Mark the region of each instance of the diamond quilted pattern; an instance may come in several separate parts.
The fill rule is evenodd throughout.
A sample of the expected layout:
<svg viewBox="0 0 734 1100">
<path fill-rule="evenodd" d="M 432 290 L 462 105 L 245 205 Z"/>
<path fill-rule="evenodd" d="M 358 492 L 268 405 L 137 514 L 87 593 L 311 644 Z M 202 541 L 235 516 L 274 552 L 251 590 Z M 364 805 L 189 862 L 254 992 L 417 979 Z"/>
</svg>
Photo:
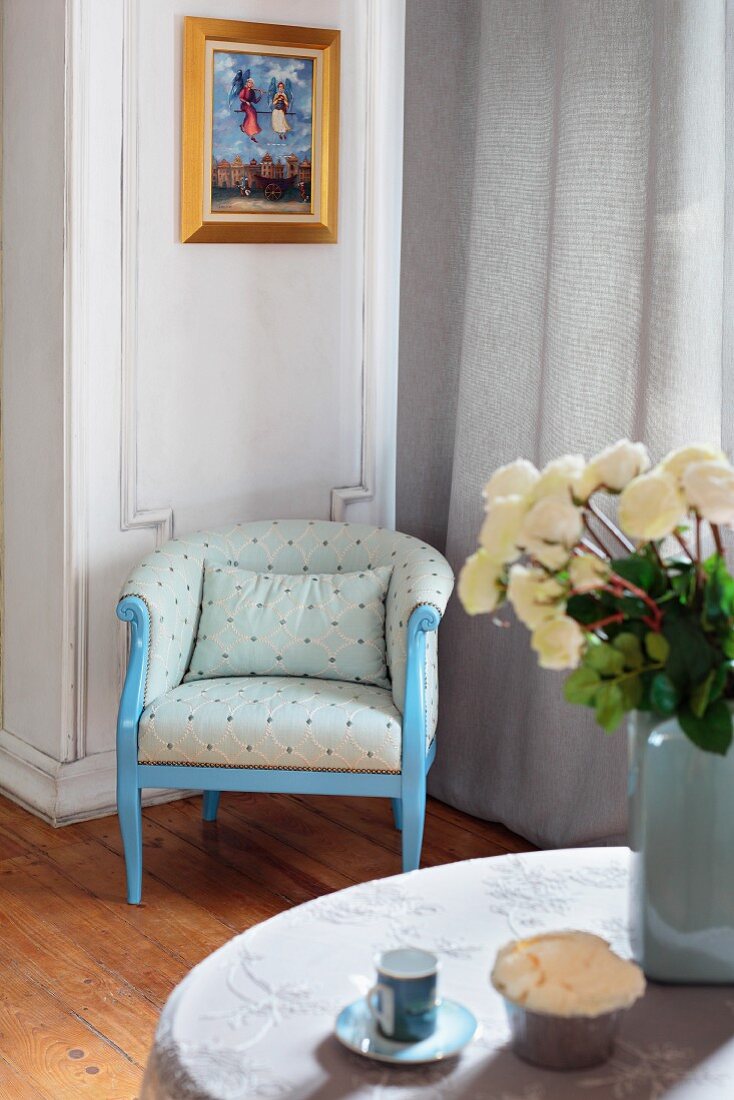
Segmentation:
<svg viewBox="0 0 734 1100">
<path fill-rule="evenodd" d="M 184 681 L 231 675 L 307 676 L 391 686 L 387 675 L 384 629 L 385 612 L 384 601 L 392 570 L 384 566 L 353 573 L 290 575 L 263 574 L 225 566 L 205 567 L 201 613 L 194 652 Z"/>
<path fill-rule="evenodd" d="M 393 773 L 401 771 L 401 717 L 388 690 L 373 686 L 317 679 L 257 678 L 210 679 L 182 684 L 146 708 L 140 720 L 138 757 L 141 763 L 262 768 L 278 768 Z"/>
</svg>

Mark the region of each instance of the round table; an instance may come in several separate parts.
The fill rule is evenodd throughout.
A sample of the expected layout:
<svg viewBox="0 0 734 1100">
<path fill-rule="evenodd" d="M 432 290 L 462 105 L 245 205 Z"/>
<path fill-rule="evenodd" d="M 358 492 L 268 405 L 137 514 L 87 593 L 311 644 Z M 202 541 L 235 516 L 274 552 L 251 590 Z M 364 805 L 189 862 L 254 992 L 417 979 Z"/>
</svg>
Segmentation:
<svg viewBox="0 0 734 1100">
<path fill-rule="evenodd" d="M 376 1100 L 647 1100 L 730 1100 L 734 1095 L 734 987 L 681 987 L 650 984 L 645 997 L 626 1015 L 614 1059 L 597 1068 L 571 1073 L 544 1071 L 522 1063 L 510 1052 L 503 1004 L 487 979 L 497 949 L 510 939 L 542 931 L 572 927 L 600 933 L 619 953 L 629 955 L 626 908 L 629 851 L 621 847 L 554 851 L 471 860 L 366 883 L 309 902 L 245 931 L 198 965 L 176 989 L 164 1008 L 146 1073 L 141 1100 L 347 1100 L 355 1097 Z M 482 1025 L 480 1035 L 459 1059 L 427 1067 L 395 1068 L 367 1060 L 340 1047 L 331 1030 L 339 1009 L 365 992 L 374 981 L 373 956 L 379 950 L 403 944 L 421 945 L 441 956 L 441 992 L 470 1006 Z"/>
</svg>

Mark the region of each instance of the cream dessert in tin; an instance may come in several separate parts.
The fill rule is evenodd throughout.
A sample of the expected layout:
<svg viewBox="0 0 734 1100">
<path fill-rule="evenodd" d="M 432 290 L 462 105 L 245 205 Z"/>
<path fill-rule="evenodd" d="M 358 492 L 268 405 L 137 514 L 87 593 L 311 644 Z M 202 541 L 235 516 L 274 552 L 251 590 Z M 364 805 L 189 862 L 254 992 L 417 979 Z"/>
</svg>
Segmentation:
<svg viewBox="0 0 734 1100">
<path fill-rule="evenodd" d="M 558 1069 L 582 1068 L 601 1063 L 611 1054 L 622 1014 L 645 992 L 645 980 L 639 966 L 615 954 L 603 938 L 586 932 L 560 931 L 514 941 L 499 950 L 491 976 L 492 984 L 504 998 L 513 1037 L 513 1048 L 520 1057 L 535 1064 Z"/>
</svg>

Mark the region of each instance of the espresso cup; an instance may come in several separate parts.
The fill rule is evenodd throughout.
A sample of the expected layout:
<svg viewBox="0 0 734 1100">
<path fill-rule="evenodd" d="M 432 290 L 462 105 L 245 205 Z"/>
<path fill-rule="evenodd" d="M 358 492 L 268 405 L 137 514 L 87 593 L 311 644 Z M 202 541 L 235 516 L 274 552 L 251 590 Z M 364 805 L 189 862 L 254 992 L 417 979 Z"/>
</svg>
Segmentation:
<svg viewBox="0 0 734 1100">
<path fill-rule="evenodd" d="M 435 1030 L 439 1002 L 437 998 L 437 977 L 439 962 L 435 954 L 418 948 L 403 947 L 386 951 L 378 955 L 375 960 L 378 981 L 366 997 L 369 1009 L 383 1035 L 398 1042 L 415 1042 L 428 1038 Z"/>
</svg>

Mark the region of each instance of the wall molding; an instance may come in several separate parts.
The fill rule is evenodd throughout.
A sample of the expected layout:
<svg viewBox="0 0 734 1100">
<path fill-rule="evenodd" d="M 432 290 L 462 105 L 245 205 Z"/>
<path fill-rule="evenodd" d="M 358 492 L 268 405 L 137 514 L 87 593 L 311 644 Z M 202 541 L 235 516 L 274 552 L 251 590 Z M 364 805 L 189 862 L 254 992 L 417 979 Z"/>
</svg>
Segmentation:
<svg viewBox="0 0 734 1100">
<path fill-rule="evenodd" d="M 116 813 L 116 752 L 111 750 L 73 761 L 59 761 L 38 750 L 9 731 L 0 728 L 0 793 L 56 827 Z M 190 796 L 198 792 L 179 790 L 151 789 L 144 792 L 143 805 L 150 805 Z"/>
<path fill-rule="evenodd" d="M 360 471 L 358 484 L 331 488 L 330 518 L 344 520 L 351 505 L 374 503 L 375 521 L 394 526 L 395 440 L 396 422 L 403 138 L 402 115 L 394 106 L 403 102 L 404 72 L 405 0 L 366 0 L 366 93 L 364 189 Z M 139 143 L 138 120 L 139 98 L 139 0 L 123 0 L 122 249 L 120 493 L 120 530 L 153 529 L 156 548 L 173 535 L 174 517 L 173 506 L 141 510 L 138 501 L 138 335 Z M 385 189 L 380 183 L 388 172 L 395 186 Z M 388 98 L 383 93 L 388 83 L 393 93 Z"/>
<path fill-rule="evenodd" d="M 87 0 L 67 0 L 65 15 L 65 44 L 64 103 L 65 127 L 63 277 L 63 439 L 64 495 L 62 701 L 60 760 L 77 760 L 85 755 L 87 697 L 88 564 L 87 370 L 88 347 L 86 216 L 86 187 L 88 168 L 88 95 L 89 45 Z"/>
<path fill-rule="evenodd" d="M 154 533 L 156 548 L 173 535 L 173 508 L 141 509 L 138 504 L 138 362 L 139 204 L 139 0 L 124 0 L 122 47 L 123 60 L 122 65 L 121 230 L 121 417 L 120 440 L 120 526 L 122 531 L 134 529 L 151 529 Z"/>
<path fill-rule="evenodd" d="M 361 448 L 359 484 L 331 489 L 331 519 L 344 521 L 351 505 L 374 503 L 371 519 L 391 528 L 395 522 L 395 468 L 397 409 L 397 391 L 403 141 L 402 106 L 404 93 L 405 45 L 405 0 L 366 0 L 366 71 L 363 258 L 362 358 L 361 367 Z M 384 188 L 383 179 L 390 178 L 392 187 Z M 389 86 L 392 94 L 385 96 L 384 88 Z"/>
</svg>

